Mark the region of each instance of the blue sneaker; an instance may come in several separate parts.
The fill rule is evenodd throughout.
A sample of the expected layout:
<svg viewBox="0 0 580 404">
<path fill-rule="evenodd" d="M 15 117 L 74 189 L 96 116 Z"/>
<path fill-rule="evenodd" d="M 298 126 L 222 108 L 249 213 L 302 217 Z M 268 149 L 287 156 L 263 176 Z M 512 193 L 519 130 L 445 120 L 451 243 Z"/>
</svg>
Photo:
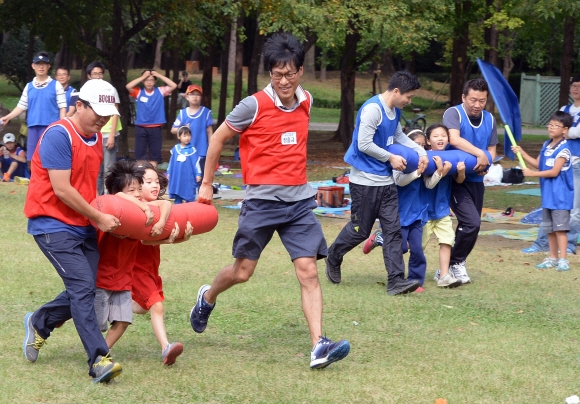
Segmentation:
<svg viewBox="0 0 580 404">
<path fill-rule="evenodd" d="M 206 302 L 203 297 L 206 291 L 210 289 L 210 285 L 204 285 L 200 287 L 198 292 L 196 305 L 192 309 L 190 313 L 190 323 L 194 331 L 198 333 L 202 333 L 205 329 L 207 325 L 207 322 L 212 311 L 215 306 L 215 302 L 212 306 Z"/>
<path fill-rule="evenodd" d="M 567 253 L 568 255 L 573 254 L 571 255 L 576 255 L 576 251 L 573 251 L 569 246 L 567 249 Z"/>
<path fill-rule="evenodd" d="M 557 268 L 558 266 L 558 259 L 556 258 L 551 258 L 547 257 L 549 258 L 545 258 L 543 262 L 537 265 L 536 266 L 537 269 L 546 269 Z"/>
<path fill-rule="evenodd" d="M 556 270 L 559 271 L 567 271 L 570 269 L 569 262 L 568 260 L 561 258 L 558 262 L 558 264 Z"/>
<path fill-rule="evenodd" d="M 334 343 L 331 340 L 321 336 L 320 339 L 313 348 L 311 352 L 311 356 L 310 369 L 322 369 L 337 361 L 344 359 L 348 354 L 350 350 L 350 343 L 344 339 Z"/>
<path fill-rule="evenodd" d="M 530 246 L 532 247 L 525 248 L 521 250 L 521 252 L 527 254 L 541 253 L 545 251 L 543 251 L 539 249 L 534 245 Z"/>
<path fill-rule="evenodd" d="M 37 333 L 32 324 L 31 318 L 34 313 L 30 312 L 25 315 L 24 320 L 25 336 L 23 344 L 23 352 L 26 359 L 31 362 L 35 362 L 37 360 L 40 348 L 45 345 L 46 341 Z"/>
</svg>

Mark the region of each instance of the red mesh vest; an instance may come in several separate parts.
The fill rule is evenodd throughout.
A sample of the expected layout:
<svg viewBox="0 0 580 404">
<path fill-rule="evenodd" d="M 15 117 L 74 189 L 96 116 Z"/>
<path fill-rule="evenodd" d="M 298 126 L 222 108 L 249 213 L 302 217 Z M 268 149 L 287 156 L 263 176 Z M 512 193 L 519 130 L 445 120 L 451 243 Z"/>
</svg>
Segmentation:
<svg viewBox="0 0 580 404">
<path fill-rule="evenodd" d="M 50 133 L 50 129 L 56 126 L 64 128 L 68 134 L 72 144 L 72 161 L 70 183 L 89 204 L 96 196 L 96 184 L 102 157 L 102 137 L 99 132 L 97 140 L 93 145 L 87 145 L 81 138 L 82 136 L 75 126 L 67 119 L 61 119 L 48 127 L 42 135 L 31 161 L 32 175 L 30 181 L 24 209 L 25 215 L 29 218 L 44 216 L 49 216 L 69 225 L 80 226 L 86 226 L 90 224 L 88 219 L 63 203 L 55 194 L 48 174 L 48 170 L 42 167 L 39 153 L 40 145 Z"/>
</svg>

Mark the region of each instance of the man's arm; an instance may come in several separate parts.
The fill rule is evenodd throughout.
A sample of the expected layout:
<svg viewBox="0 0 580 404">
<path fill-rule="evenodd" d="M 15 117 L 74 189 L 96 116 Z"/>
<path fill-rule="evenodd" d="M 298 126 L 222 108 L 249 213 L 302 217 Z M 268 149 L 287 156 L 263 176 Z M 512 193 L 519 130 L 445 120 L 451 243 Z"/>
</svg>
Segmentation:
<svg viewBox="0 0 580 404">
<path fill-rule="evenodd" d="M 206 157 L 204 177 L 199 191 L 198 202 L 207 204 L 211 204 L 213 197 L 213 188 L 212 184 L 214 179 L 215 168 L 218 163 L 224 143 L 238 133 L 232 129 L 224 122 L 220 126 L 212 136 L 211 136 Z"/>
<path fill-rule="evenodd" d="M 25 110 L 17 106 L 11 111 L 11 112 L 3 117 L 0 118 L 0 122 L 4 125 L 8 124 L 12 119 L 18 116 L 23 112 L 25 111 Z"/>
<path fill-rule="evenodd" d="M 62 170 L 48 169 L 49 178 L 56 196 L 66 205 L 80 214 L 95 222 L 99 230 L 106 232 L 114 231 L 120 224 L 119 219 L 112 215 L 101 213 L 90 205 L 70 183 L 71 174 L 71 170 Z"/>
</svg>

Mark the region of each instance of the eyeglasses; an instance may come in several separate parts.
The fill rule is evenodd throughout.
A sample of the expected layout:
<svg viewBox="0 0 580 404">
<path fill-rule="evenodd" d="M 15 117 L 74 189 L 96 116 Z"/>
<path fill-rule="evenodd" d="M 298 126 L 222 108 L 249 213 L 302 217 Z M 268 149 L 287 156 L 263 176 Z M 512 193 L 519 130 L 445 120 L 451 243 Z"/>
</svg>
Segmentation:
<svg viewBox="0 0 580 404">
<path fill-rule="evenodd" d="M 576 89 L 580 89 L 580 84 L 572 84 L 571 83 L 570 88 Z"/>
<path fill-rule="evenodd" d="M 89 75 L 92 77 L 103 77 L 104 75 L 104 73 L 102 72 L 93 72 Z"/>
<path fill-rule="evenodd" d="M 284 73 L 284 74 L 277 72 L 270 72 L 271 78 L 278 81 L 281 80 L 284 76 L 287 80 L 291 80 L 295 78 L 298 72 L 298 69 L 297 71 Z"/>
<path fill-rule="evenodd" d="M 93 110 L 94 112 L 94 110 L 88 101 L 87 101 L 80 99 L 78 100 L 86 107 L 87 107 Z"/>
<path fill-rule="evenodd" d="M 555 124 L 551 124 L 551 123 L 545 126 L 548 128 L 564 128 L 564 126 L 557 125 Z"/>
</svg>

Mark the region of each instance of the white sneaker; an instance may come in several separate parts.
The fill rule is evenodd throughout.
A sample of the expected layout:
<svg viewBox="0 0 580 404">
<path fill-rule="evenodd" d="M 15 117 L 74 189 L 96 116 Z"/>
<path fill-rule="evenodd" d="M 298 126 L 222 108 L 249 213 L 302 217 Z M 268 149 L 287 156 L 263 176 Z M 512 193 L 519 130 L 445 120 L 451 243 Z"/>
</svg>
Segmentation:
<svg viewBox="0 0 580 404">
<path fill-rule="evenodd" d="M 435 274 L 435 275 L 433 279 L 436 282 L 438 282 L 440 278 L 440 269 L 438 269 Z"/>
<path fill-rule="evenodd" d="M 451 265 L 449 269 L 453 276 L 464 284 L 471 283 L 470 277 L 468 275 L 466 270 L 465 261 L 463 261 L 463 262 L 452 265 Z"/>
<path fill-rule="evenodd" d="M 452 288 L 460 286 L 462 284 L 461 280 L 454 278 L 452 274 L 448 273 L 437 281 L 437 286 L 443 288 L 447 287 Z"/>
</svg>

